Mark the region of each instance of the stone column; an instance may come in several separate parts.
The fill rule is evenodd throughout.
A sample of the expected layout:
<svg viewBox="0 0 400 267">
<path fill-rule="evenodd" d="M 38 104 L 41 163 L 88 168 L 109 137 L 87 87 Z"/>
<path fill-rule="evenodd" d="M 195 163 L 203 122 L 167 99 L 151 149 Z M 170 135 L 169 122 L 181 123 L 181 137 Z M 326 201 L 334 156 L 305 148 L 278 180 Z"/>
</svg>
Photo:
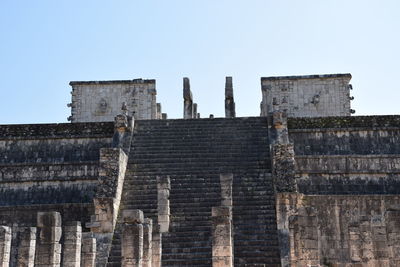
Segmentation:
<svg viewBox="0 0 400 267">
<path fill-rule="evenodd" d="M 212 240 L 213 238 L 212 247 L 212 267 L 233 267 L 232 237 L 232 222 L 231 207 L 212 207 Z"/>
<path fill-rule="evenodd" d="M 122 267 L 142 267 L 143 257 L 143 226 L 144 218 L 142 210 L 123 210 L 122 214 L 124 225 L 123 223 L 122 236 L 121 248 L 122 262 Z"/>
<path fill-rule="evenodd" d="M 189 78 L 185 78 L 187 77 L 183 78 L 183 89 L 184 107 L 184 119 L 189 119 L 193 118 L 193 98 L 192 93 L 190 89 L 190 83 Z"/>
<path fill-rule="evenodd" d="M 17 257 L 17 267 L 32 267 L 34 266 L 35 256 L 36 238 L 37 228 L 35 227 L 23 227 L 25 228 L 20 228 L 19 232 L 18 253 L 17 251 L 18 256 Z"/>
<path fill-rule="evenodd" d="M 161 267 L 162 245 L 162 236 L 160 230 L 160 226 L 159 224 L 155 224 L 153 227 L 152 238 L 152 267 Z"/>
<path fill-rule="evenodd" d="M 157 114 L 156 118 L 158 119 L 162 119 L 162 108 L 161 103 L 157 103 Z"/>
<path fill-rule="evenodd" d="M 62 223 L 61 216 L 59 212 L 38 212 L 37 219 L 37 225 L 39 229 L 40 237 L 37 245 L 35 259 L 35 267 L 59 267 L 61 260 L 61 245 L 59 242 L 61 238 L 62 233 L 62 229 L 61 225 Z"/>
<path fill-rule="evenodd" d="M 162 114 L 162 119 L 165 120 L 167 119 L 167 113 L 162 113 L 161 116 Z"/>
<path fill-rule="evenodd" d="M 147 218 L 146 218 L 143 225 L 143 267 L 152 267 L 152 234 L 153 224 L 151 219 Z"/>
<path fill-rule="evenodd" d="M 160 225 L 160 229 L 161 233 L 167 232 L 169 231 L 170 217 L 169 195 L 171 186 L 170 185 L 170 180 L 169 176 L 157 176 L 158 201 L 158 222 Z"/>
<path fill-rule="evenodd" d="M 81 267 L 93 267 L 95 266 L 96 258 L 96 239 L 93 233 L 89 232 L 84 232 L 86 233 L 82 233 L 82 237 L 81 258 Z"/>
<path fill-rule="evenodd" d="M 73 222 L 68 222 L 64 227 L 64 233 L 63 254 L 63 258 L 62 267 L 80 267 L 81 259 L 82 233 L 82 229 L 81 224 L 78 220 Z"/>
<path fill-rule="evenodd" d="M 193 118 L 197 119 L 197 107 L 198 107 L 197 103 L 194 103 L 193 106 Z"/>
<path fill-rule="evenodd" d="M 231 207 L 232 205 L 232 188 L 233 178 L 233 174 L 229 173 L 231 174 L 220 174 L 221 195 L 221 206 L 226 206 Z"/>
<path fill-rule="evenodd" d="M 7 226 L 0 226 L 0 266 L 3 267 L 8 267 L 10 263 L 11 239 L 12 239 L 11 232 L 11 228 Z"/>
<path fill-rule="evenodd" d="M 232 77 L 226 77 L 225 88 L 225 117 L 228 118 L 232 118 L 236 117 L 235 108 L 235 104 L 234 100 L 233 91 Z"/>
</svg>

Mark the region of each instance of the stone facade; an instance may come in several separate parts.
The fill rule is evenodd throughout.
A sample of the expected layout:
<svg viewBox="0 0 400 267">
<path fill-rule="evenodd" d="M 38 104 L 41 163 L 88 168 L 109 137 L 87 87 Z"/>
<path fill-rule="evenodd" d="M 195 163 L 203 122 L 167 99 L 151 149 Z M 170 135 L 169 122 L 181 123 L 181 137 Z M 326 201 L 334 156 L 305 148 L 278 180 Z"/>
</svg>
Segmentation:
<svg viewBox="0 0 400 267">
<path fill-rule="evenodd" d="M 115 116 L 120 113 L 122 105 L 125 103 L 128 114 L 136 119 L 156 119 L 161 116 L 157 113 L 156 92 L 156 85 L 155 80 L 149 80 L 138 79 L 134 80 L 112 81 L 98 81 L 84 82 L 76 81 L 70 82 L 72 89 L 72 102 L 67 106 L 71 107 L 71 117 L 68 118 L 73 122 L 92 122 L 113 121 Z"/>
<path fill-rule="evenodd" d="M 0 262 L 3 267 L 26 266 L 78 267 L 145 266 L 322 266 L 351 267 L 400 266 L 400 116 L 351 116 L 349 90 L 350 74 L 262 78 L 262 117 L 236 118 L 231 76 L 226 79 L 225 118 L 200 119 L 190 88 L 189 79 L 184 79 L 184 120 L 167 120 L 155 98 L 155 80 L 89 82 L 70 82 L 73 88 L 71 124 L 0 125 Z"/>
<path fill-rule="evenodd" d="M 351 74 L 336 74 L 332 75 L 323 75 L 291 76 L 267 77 L 261 79 L 262 90 L 263 98 L 261 106 L 261 115 L 265 116 L 269 113 L 278 110 L 282 110 L 286 112 L 289 117 L 315 117 L 338 116 L 349 116 L 353 112 L 350 108 L 350 87 L 349 82 L 351 78 Z"/>
</svg>

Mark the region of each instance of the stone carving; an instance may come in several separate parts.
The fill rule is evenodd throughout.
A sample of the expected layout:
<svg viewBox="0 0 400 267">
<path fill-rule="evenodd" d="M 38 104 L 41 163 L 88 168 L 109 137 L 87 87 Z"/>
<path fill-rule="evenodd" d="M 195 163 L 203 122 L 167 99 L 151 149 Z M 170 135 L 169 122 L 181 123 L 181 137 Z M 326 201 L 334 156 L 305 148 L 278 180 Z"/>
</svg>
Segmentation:
<svg viewBox="0 0 400 267">
<path fill-rule="evenodd" d="M 212 235 L 213 239 L 212 260 L 212 267 L 233 267 L 232 238 L 232 228 L 231 207 L 222 207 L 212 207 L 212 220 L 213 226 Z"/>
<path fill-rule="evenodd" d="M 232 118 L 236 117 L 235 106 L 234 98 L 233 94 L 233 90 L 232 77 L 226 77 L 225 88 L 225 117 L 228 118 Z"/>
<path fill-rule="evenodd" d="M 157 176 L 158 204 L 158 222 L 160 226 L 160 233 L 169 232 L 170 217 L 169 196 L 171 187 L 170 183 L 170 179 L 169 176 Z"/>
<path fill-rule="evenodd" d="M 184 119 L 192 119 L 193 117 L 193 98 L 192 93 L 190 89 L 190 83 L 189 78 L 185 78 L 187 77 L 183 78 L 183 89 L 184 107 Z"/>
<path fill-rule="evenodd" d="M 142 267 L 143 259 L 143 234 L 144 236 L 143 226 L 144 218 L 142 210 L 124 210 L 122 213 L 123 220 L 124 222 L 122 232 L 122 245 L 121 249 L 122 261 L 122 267 Z"/>
</svg>

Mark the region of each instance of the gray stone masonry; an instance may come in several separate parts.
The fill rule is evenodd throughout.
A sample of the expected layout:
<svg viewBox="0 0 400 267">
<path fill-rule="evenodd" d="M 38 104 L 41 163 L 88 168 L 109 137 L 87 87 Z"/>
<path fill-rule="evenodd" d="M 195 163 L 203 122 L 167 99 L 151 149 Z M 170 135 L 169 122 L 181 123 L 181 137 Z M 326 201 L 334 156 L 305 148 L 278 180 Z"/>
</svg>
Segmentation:
<svg viewBox="0 0 400 267">
<path fill-rule="evenodd" d="M 152 241 L 153 223 L 151 219 L 147 218 L 145 218 L 143 226 L 143 257 L 142 266 L 145 267 L 152 267 Z"/>
<path fill-rule="evenodd" d="M 96 262 L 96 247 L 97 247 L 96 243 L 96 239 L 93 233 L 89 232 L 84 232 L 86 233 L 82 233 L 82 238 L 81 259 L 81 267 L 94 267 Z"/>
<path fill-rule="evenodd" d="M 35 266 L 40 267 L 59 267 L 61 262 L 61 246 L 60 241 L 62 233 L 62 223 L 61 216 L 59 212 L 39 212 L 37 216 L 37 226 L 39 229 L 39 239 L 37 243 L 35 259 Z"/>
<path fill-rule="evenodd" d="M 10 262 L 11 240 L 12 239 L 11 232 L 11 228 L 7 226 L 0 226 L 0 266 L 3 267 L 8 267 Z"/>
<path fill-rule="evenodd" d="M 82 234 L 82 229 L 80 221 L 72 221 L 74 222 L 69 222 L 63 227 L 64 231 L 63 240 L 64 238 L 63 247 L 63 254 L 62 267 L 80 267 L 81 261 Z"/>
<path fill-rule="evenodd" d="M 157 186 L 158 194 L 157 198 L 158 204 L 158 222 L 160 226 L 160 229 L 161 233 L 167 232 L 169 231 L 170 217 L 170 203 L 169 198 L 171 186 L 170 181 L 170 177 L 168 176 L 157 176 Z"/>
<path fill-rule="evenodd" d="M 152 267 L 161 267 L 162 245 L 162 235 L 160 231 L 160 226 L 159 224 L 155 224 L 153 225 L 152 240 Z"/>
<path fill-rule="evenodd" d="M 359 266 L 374 267 L 378 266 L 397 267 L 400 263 L 399 243 L 400 237 L 400 197 L 396 195 L 360 195 L 356 196 L 332 195 L 325 196 L 317 195 L 306 195 L 294 193 L 277 193 L 277 207 L 278 229 L 284 230 L 290 239 L 288 244 L 286 244 L 288 252 L 285 256 L 284 267 L 291 266 Z"/>
<path fill-rule="evenodd" d="M 352 112 L 350 108 L 350 87 L 349 82 L 351 78 L 351 74 L 333 74 L 331 75 L 317 75 L 295 76 L 269 77 L 261 78 L 261 82 L 263 98 L 261 108 L 261 115 L 266 116 L 271 112 L 278 110 L 285 110 L 289 117 L 316 117 L 339 116 L 350 116 Z"/>
<path fill-rule="evenodd" d="M 136 119 L 156 119 L 157 114 L 156 97 L 156 84 L 155 80 L 149 80 L 137 79 L 135 80 L 111 81 L 91 81 L 87 82 L 81 81 L 76 81 L 70 82 L 72 89 L 72 103 L 68 105 L 71 109 L 71 117 L 68 118 L 73 122 L 89 122 L 112 121 L 116 115 L 120 113 L 120 108 L 122 103 L 126 103 L 126 107 L 129 116 L 133 116 Z"/>
<path fill-rule="evenodd" d="M 123 210 L 122 214 L 123 222 L 121 250 L 122 262 L 122 267 L 142 267 L 144 254 L 143 251 L 144 231 L 143 226 L 144 218 L 142 210 Z"/>
<path fill-rule="evenodd" d="M 212 207 L 212 267 L 233 267 L 232 232 L 232 212 L 231 207 L 219 207 Z"/>
<path fill-rule="evenodd" d="M 37 228 L 35 227 L 24 227 L 19 229 L 19 235 L 17 263 L 17 267 L 34 267 L 35 254 L 36 244 L 36 238 Z"/>
<path fill-rule="evenodd" d="M 226 77 L 225 88 L 225 117 L 228 118 L 232 118 L 236 117 L 235 106 L 233 91 L 233 88 L 232 77 Z"/>
<path fill-rule="evenodd" d="M 193 117 L 193 98 L 192 93 L 190 89 L 190 83 L 189 78 L 185 78 L 187 77 L 183 78 L 183 93 L 184 105 L 184 109 L 183 113 L 184 115 L 184 119 L 192 119 Z"/>
<path fill-rule="evenodd" d="M 272 169 L 272 173 L 274 181 L 275 189 L 278 192 L 297 192 L 297 187 L 295 177 L 295 166 L 294 149 L 293 144 L 290 144 L 289 139 L 286 113 L 281 111 L 275 111 L 269 116 L 269 120 L 271 147 Z"/>
</svg>

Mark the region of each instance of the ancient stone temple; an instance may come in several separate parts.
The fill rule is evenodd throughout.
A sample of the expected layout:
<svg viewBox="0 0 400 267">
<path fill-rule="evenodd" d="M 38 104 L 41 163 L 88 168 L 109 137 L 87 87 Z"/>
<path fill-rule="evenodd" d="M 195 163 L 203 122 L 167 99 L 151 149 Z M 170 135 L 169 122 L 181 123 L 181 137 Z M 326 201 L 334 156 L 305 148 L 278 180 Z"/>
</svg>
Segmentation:
<svg viewBox="0 0 400 267">
<path fill-rule="evenodd" d="M 0 125 L 0 266 L 104 267 L 221 266 L 338 266 L 349 267 L 400 266 L 400 116 L 352 116 L 350 74 L 325 75 L 270 77 L 261 78 L 262 97 L 260 116 L 241 117 L 236 113 L 232 77 L 226 77 L 225 94 L 225 118 L 201 118 L 188 77 L 183 80 L 183 119 L 168 119 L 156 99 L 156 80 L 141 80 L 71 82 L 72 95 L 70 123 L 48 124 Z"/>
</svg>

